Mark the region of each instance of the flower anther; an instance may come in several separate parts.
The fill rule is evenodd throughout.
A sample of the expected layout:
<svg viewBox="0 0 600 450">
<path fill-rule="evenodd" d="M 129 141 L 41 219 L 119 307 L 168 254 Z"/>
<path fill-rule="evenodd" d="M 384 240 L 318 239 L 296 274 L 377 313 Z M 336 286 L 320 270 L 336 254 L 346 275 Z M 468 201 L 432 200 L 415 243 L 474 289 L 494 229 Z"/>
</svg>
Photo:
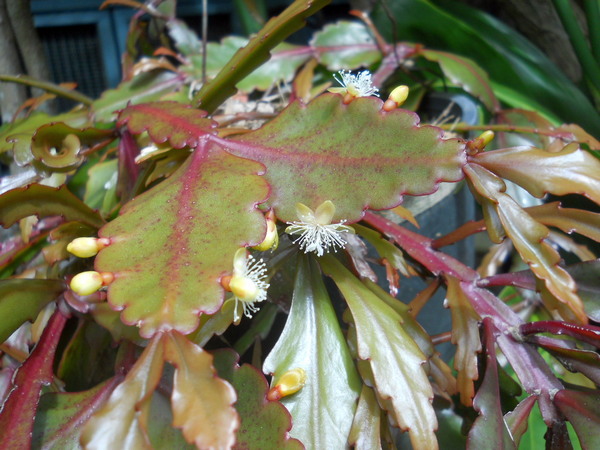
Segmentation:
<svg viewBox="0 0 600 450">
<path fill-rule="evenodd" d="M 291 235 L 299 235 L 299 237 L 292 242 L 299 244 L 300 249 L 307 253 L 312 252 L 316 253 L 319 257 L 333 249 L 334 253 L 339 248 L 345 248 L 346 241 L 341 233 L 354 233 L 354 228 L 343 224 L 347 221 L 343 220 L 338 223 L 331 223 L 336 210 L 335 206 L 330 200 L 324 202 L 314 211 L 302 203 L 296 204 L 296 212 L 300 221 L 288 222 L 288 226 L 285 231 Z"/>
<path fill-rule="evenodd" d="M 334 93 L 345 94 L 344 101 L 346 103 L 357 97 L 379 96 L 377 87 L 373 86 L 371 73 L 367 70 L 362 71 L 355 75 L 349 71 L 341 70 L 338 73 L 341 78 L 334 74 L 334 78 L 343 86 L 328 89 L 329 91 Z"/>
<path fill-rule="evenodd" d="M 258 307 L 254 304 L 266 300 L 266 294 L 269 284 L 265 281 L 267 277 L 267 271 L 265 263 L 261 260 L 256 260 L 253 256 L 248 254 L 244 248 L 239 248 L 234 257 L 234 269 L 228 287 L 233 294 L 235 299 L 234 316 L 234 323 L 239 323 L 241 319 L 238 307 L 240 302 L 243 307 L 243 313 L 246 317 L 251 318 L 253 313 L 257 313 Z"/>
</svg>

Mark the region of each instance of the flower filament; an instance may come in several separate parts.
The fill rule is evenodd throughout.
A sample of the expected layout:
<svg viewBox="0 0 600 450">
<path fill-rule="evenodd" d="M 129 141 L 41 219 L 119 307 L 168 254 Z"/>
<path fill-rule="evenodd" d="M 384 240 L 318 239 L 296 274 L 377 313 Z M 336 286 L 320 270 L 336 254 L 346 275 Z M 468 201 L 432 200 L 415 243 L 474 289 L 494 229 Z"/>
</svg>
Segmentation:
<svg viewBox="0 0 600 450">
<path fill-rule="evenodd" d="M 307 253 L 312 252 L 316 253 L 319 257 L 333 249 L 334 253 L 339 248 L 345 248 L 346 241 L 341 233 L 354 233 L 354 228 L 343 224 L 347 221 L 343 220 L 338 223 L 331 223 L 335 212 L 335 206 L 331 201 L 327 200 L 314 211 L 302 203 L 297 203 L 296 208 L 297 214 L 300 220 L 292 222 L 287 222 L 289 226 L 284 230 L 291 235 L 300 235 L 292 242 L 299 244 L 300 249 Z"/>
</svg>

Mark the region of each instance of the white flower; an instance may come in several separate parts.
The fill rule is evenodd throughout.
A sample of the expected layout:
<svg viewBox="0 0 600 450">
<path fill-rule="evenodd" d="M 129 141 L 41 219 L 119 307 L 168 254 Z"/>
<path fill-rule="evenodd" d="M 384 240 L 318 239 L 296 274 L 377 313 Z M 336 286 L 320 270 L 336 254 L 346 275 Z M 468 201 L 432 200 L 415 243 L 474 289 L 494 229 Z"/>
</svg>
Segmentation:
<svg viewBox="0 0 600 450">
<path fill-rule="evenodd" d="M 285 229 L 286 233 L 293 235 L 299 235 L 301 236 L 292 242 L 299 243 L 300 248 L 306 253 L 315 252 L 319 257 L 333 248 L 334 253 L 338 249 L 335 247 L 345 248 L 346 242 L 341 233 L 355 233 L 352 227 L 344 225 L 345 219 L 338 223 L 332 224 L 331 222 L 335 213 L 335 205 L 328 200 L 323 203 L 314 211 L 302 203 L 296 204 L 296 210 L 299 220 L 294 222 L 287 222 L 290 226 Z"/>
<path fill-rule="evenodd" d="M 335 73 L 333 76 L 343 87 L 339 88 L 330 88 L 329 92 L 344 94 L 348 93 L 353 97 L 365 97 L 373 95 L 378 96 L 378 88 L 372 85 L 371 73 L 367 70 L 360 72 L 356 75 L 354 75 L 349 71 L 341 70 L 337 73 L 341 76 L 341 80 Z"/>
<path fill-rule="evenodd" d="M 234 257 L 234 267 L 233 274 L 229 283 L 229 289 L 233 294 L 235 298 L 234 317 L 234 323 L 238 324 L 241 318 L 238 310 L 239 302 L 243 307 L 243 314 L 249 318 L 258 311 L 258 307 L 253 304 L 266 300 L 266 292 L 269 286 L 265 280 L 267 277 L 267 271 L 265 263 L 261 260 L 255 260 L 253 256 L 248 254 L 244 248 L 239 248 Z"/>
</svg>

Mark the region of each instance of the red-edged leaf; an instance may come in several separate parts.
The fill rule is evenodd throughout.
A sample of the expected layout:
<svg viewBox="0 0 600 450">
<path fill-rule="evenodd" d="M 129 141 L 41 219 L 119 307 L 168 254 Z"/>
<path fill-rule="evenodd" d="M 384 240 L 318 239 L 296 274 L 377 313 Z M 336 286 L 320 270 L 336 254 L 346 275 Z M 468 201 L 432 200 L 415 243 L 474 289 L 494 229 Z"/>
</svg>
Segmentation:
<svg viewBox="0 0 600 450">
<path fill-rule="evenodd" d="M 119 377 L 115 377 L 87 391 L 74 393 L 51 393 L 45 394 L 41 397 L 33 432 L 33 442 L 35 446 L 44 449 L 56 449 L 79 448 L 79 440 L 82 429 L 81 425 L 86 422 L 97 409 L 101 406 L 121 380 Z"/>
<path fill-rule="evenodd" d="M 523 187 L 533 195 L 540 198 L 547 193 L 558 195 L 564 195 L 574 193 L 584 195 L 600 204 L 600 161 L 589 153 L 578 148 L 576 144 L 571 144 L 556 152 L 549 152 L 531 147 L 520 147 L 484 152 L 473 157 L 473 161 L 491 171 Z"/>
<path fill-rule="evenodd" d="M 27 320 L 32 321 L 36 318 L 39 312 L 50 302 L 54 300 L 64 291 L 66 287 L 65 283 L 61 280 L 27 279 L 0 280 L 0 316 L 2 319 L 0 322 L 0 343 L 4 342 L 9 336 Z"/>
<path fill-rule="evenodd" d="M 50 319 L 38 343 L 31 354 L 17 372 L 13 380 L 11 392 L 5 401 L 0 412 L 0 448 L 30 448 L 34 421 L 40 397 L 42 386 L 50 384 L 54 378 L 52 369 L 55 352 L 63 329 L 67 319 L 58 309 Z"/>
<path fill-rule="evenodd" d="M 189 159 L 168 179 L 125 205 L 119 217 L 101 229 L 100 236 L 111 239 L 111 245 L 100 251 L 95 263 L 97 271 L 114 273 L 115 279 L 108 289 L 108 300 L 115 309 L 123 309 L 122 319 L 125 323 L 138 325 L 142 336 L 149 337 L 158 331 L 174 329 L 186 335 L 197 328 L 199 313 L 215 314 L 223 302 L 223 290 L 218 279 L 232 271 L 235 251 L 241 247 L 261 243 L 266 229 L 264 215 L 255 209 L 255 205 L 264 200 L 268 192 L 266 182 L 256 174 L 262 170 L 260 164 L 239 158 L 202 144 Z"/>
<path fill-rule="evenodd" d="M 600 428 L 600 392 L 596 391 L 586 392 L 580 392 L 572 390 L 560 390 L 554 397 L 555 404 L 574 427 L 583 449 L 592 450 L 600 448 L 600 434 L 598 431 Z"/>
<path fill-rule="evenodd" d="M 500 105 L 491 87 L 488 75 L 472 60 L 455 54 L 434 50 L 420 50 L 417 54 L 427 59 L 438 63 L 445 76 L 449 79 L 451 83 L 462 88 L 479 99 L 490 111 L 495 111 L 499 109 Z"/>
<path fill-rule="evenodd" d="M 484 322 L 486 365 L 485 374 L 481 385 L 473 401 L 473 406 L 480 414 L 473 424 L 468 437 L 468 449 L 481 449 L 485 448 L 496 449 L 517 449 L 515 445 L 503 417 L 501 408 L 498 372 L 495 350 L 494 328 L 491 319 L 485 318 Z"/>
<path fill-rule="evenodd" d="M 533 340 L 533 342 L 541 346 L 557 359 L 571 372 L 579 372 L 583 374 L 599 386 L 600 384 L 600 356 L 596 351 L 582 350 L 568 347 L 564 345 L 558 345 L 563 341 L 553 341 L 543 338 Z"/>
<path fill-rule="evenodd" d="M 454 362 L 454 368 L 458 371 L 457 384 L 462 403 L 467 406 L 471 406 L 475 391 L 473 381 L 478 379 L 479 375 L 477 365 L 477 355 L 481 350 L 481 343 L 479 333 L 479 326 L 480 317 L 473 308 L 467 297 L 460 287 L 459 280 L 447 275 L 448 285 L 446 297 L 447 306 L 451 309 L 452 321 L 452 343 L 457 346 Z"/>
<path fill-rule="evenodd" d="M 56 188 L 35 184 L 11 190 L 0 196 L 0 210 L 2 214 L 0 225 L 6 228 L 25 217 L 35 215 L 40 218 L 50 216 L 61 216 L 70 221 L 78 221 L 98 228 L 104 224 L 102 217 L 95 211 L 91 209 L 69 191 L 66 185 Z"/>
<path fill-rule="evenodd" d="M 458 140 L 442 140 L 440 130 L 429 126 L 418 126 L 418 116 L 406 110 L 382 111 L 382 100 L 375 98 L 358 98 L 344 106 L 341 95 L 323 94 L 306 106 L 297 101 L 288 106 L 278 117 L 256 131 L 244 135 L 237 141 L 218 139 L 220 145 L 231 153 L 261 162 L 267 167 L 266 178 L 273 189 L 268 203 L 274 207 L 277 215 L 283 221 L 297 221 L 295 206 L 298 201 L 314 209 L 326 200 L 331 200 L 337 208 L 334 222 L 343 219 L 353 222 L 361 218 L 365 208 L 380 209 L 391 208 L 399 204 L 403 194 L 421 195 L 435 191 L 440 181 L 459 181 L 462 177 L 461 169 L 465 162 L 464 143 Z"/>
<path fill-rule="evenodd" d="M 238 398 L 235 407 L 239 414 L 241 423 L 237 435 L 235 449 L 275 449 L 292 450 L 304 448 L 300 441 L 290 438 L 288 433 L 292 426 L 290 414 L 282 404 L 276 401 L 267 401 L 266 396 L 268 389 L 267 381 L 259 370 L 247 364 L 237 366 L 237 355 L 231 350 L 221 350 L 214 353 L 215 363 L 219 376 L 229 381 L 237 391 Z"/>
<path fill-rule="evenodd" d="M 516 445 L 518 446 L 521 438 L 527 430 L 529 416 L 533 407 L 537 400 L 537 396 L 531 395 L 519 403 L 515 409 L 504 416 L 504 420 L 510 431 L 510 433 Z"/>
<path fill-rule="evenodd" d="M 468 164 L 464 169 L 469 181 L 478 194 L 492 202 L 504 229 L 522 258 L 536 275 L 537 278 L 544 281 L 544 286 L 551 295 L 544 295 L 543 299 L 551 310 L 557 310 L 569 319 L 587 321 L 582 302 L 576 293 L 576 285 L 568 272 L 558 265 L 561 260 L 559 253 L 545 241 L 550 231 L 543 225 L 535 220 L 513 199 L 503 192 L 501 181 L 492 173 L 477 164 Z"/>
<path fill-rule="evenodd" d="M 548 226 L 554 226 L 569 234 L 575 232 L 594 240 L 600 243 L 600 214 L 578 209 L 568 208 L 562 208 L 559 202 L 555 202 L 525 209 L 535 220 Z"/>
<path fill-rule="evenodd" d="M 235 440 L 235 432 L 239 424 L 238 416 L 232 405 L 236 400 L 236 393 L 229 383 L 217 377 L 213 365 L 213 356 L 191 342 L 187 338 L 176 332 L 164 335 L 165 357 L 175 368 L 172 397 L 173 421 L 173 426 L 181 429 L 186 440 L 200 448 L 231 448 Z"/>
<path fill-rule="evenodd" d="M 157 337 L 150 342 L 133 367 L 127 374 L 123 382 L 116 387 L 104 405 L 95 412 L 83 428 L 81 436 L 81 443 L 85 448 L 94 449 L 131 448 L 140 449 L 151 448 L 147 430 L 150 406 L 153 393 L 160 380 L 164 363 L 163 360 L 164 348 L 161 337 Z"/>
<path fill-rule="evenodd" d="M 117 126 L 126 126 L 132 134 L 138 134 L 147 131 L 154 143 L 163 143 L 169 141 L 174 148 L 188 147 L 193 148 L 197 147 L 203 136 L 207 134 L 216 133 L 212 129 L 216 127 L 216 123 L 210 119 L 206 118 L 207 113 L 205 112 L 177 102 L 167 101 L 147 103 L 129 106 L 120 112 Z"/>
</svg>

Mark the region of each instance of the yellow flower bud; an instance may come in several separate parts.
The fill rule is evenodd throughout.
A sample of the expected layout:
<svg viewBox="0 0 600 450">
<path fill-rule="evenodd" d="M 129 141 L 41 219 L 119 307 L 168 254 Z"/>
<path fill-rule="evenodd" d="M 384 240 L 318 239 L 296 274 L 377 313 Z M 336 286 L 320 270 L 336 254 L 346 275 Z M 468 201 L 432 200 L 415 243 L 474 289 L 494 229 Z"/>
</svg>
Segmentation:
<svg viewBox="0 0 600 450">
<path fill-rule="evenodd" d="M 94 256 L 102 249 L 108 245 L 109 243 L 108 239 L 99 239 L 91 237 L 80 237 L 82 238 L 77 238 L 70 242 L 67 246 L 67 251 L 78 257 L 82 258 L 86 258 Z"/>
<path fill-rule="evenodd" d="M 91 294 L 95 292 L 100 289 L 103 285 L 103 275 L 95 271 L 87 271 L 78 274 L 73 277 L 70 284 L 71 289 L 77 294 L 81 296 L 86 296 Z"/>
<path fill-rule="evenodd" d="M 494 132 L 490 130 L 486 130 L 477 138 L 482 140 L 483 147 L 487 146 L 494 138 L 495 136 Z"/>
<path fill-rule="evenodd" d="M 276 384 L 271 388 L 267 394 L 267 400 L 274 401 L 281 399 L 283 397 L 291 395 L 299 391 L 305 385 L 306 379 L 306 372 L 301 368 L 296 368 L 286 372 L 281 376 Z"/>
<path fill-rule="evenodd" d="M 405 85 L 401 85 L 392 90 L 392 91 L 389 96 L 389 98 L 395 102 L 398 106 L 401 106 L 406 100 L 409 94 L 409 87 Z"/>
</svg>

